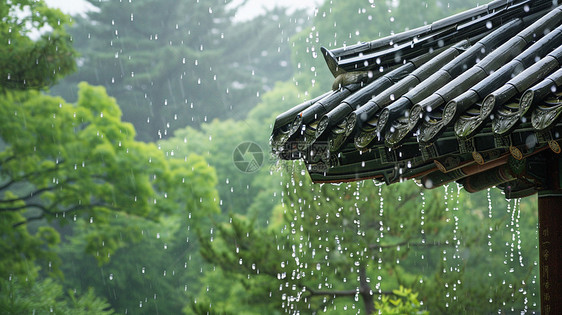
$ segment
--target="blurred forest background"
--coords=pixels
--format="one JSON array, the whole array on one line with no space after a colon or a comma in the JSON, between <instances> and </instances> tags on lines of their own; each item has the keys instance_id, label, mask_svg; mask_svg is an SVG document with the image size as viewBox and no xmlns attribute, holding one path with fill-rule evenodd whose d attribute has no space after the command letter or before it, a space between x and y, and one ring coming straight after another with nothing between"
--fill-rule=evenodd
<instances>
[{"instance_id":1,"label":"blurred forest background","mask_svg":"<svg viewBox=\"0 0 562 315\"><path fill-rule=\"evenodd\" d=\"M172 0L88 1L97 9L72 18L35 0L13 0L0 3L0 250L0 314L269 314L296 313L363 314L376 311L386 314L516 313L539 310L536 197L506 201L498 189L470 195L454 185L423 191L413 181L386 187L369 181L338 185L313 185L299 163L279 163L269 157L268 139L275 116L329 88L333 80L319 52L320 45L332 48L374 39L419 26L476 6L476 1L414 1L328 0L312 13L276 8L249 20L236 21L233 16L240 7L229 0L189 1ZM264 150L264 164L256 172L241 172L232 161L236 146L251 140Z\"/></svg>"}]
</instances>

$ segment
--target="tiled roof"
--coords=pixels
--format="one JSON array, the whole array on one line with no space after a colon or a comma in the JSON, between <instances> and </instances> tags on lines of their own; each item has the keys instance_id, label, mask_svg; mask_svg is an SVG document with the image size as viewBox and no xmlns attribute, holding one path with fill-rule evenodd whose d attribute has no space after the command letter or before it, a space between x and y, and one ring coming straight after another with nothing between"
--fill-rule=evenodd
<instances>
[{"instance_id":1,"label":"tiled roof","mask_svg":"<svg viewBox=\"0 0 562 315\"><path fill-rule=\"evenodd\" d=\"M328 66L335 79L333 89L318 97L298 105L277 117L271 138L272 151L282 159L304 159L313 182L341 182L372 178L389 184L412 178L419 180L427 187L434 187L453 181L461 182L469 192L500 185L513 198L530 194L541 188L539 164L544 163L536 154L547 149L560 154L562 98L562 6L558 7L552 0L503 1L489 3L419 28L370 42L331 50L321 48Z\"/></svg>"}]
</instances>

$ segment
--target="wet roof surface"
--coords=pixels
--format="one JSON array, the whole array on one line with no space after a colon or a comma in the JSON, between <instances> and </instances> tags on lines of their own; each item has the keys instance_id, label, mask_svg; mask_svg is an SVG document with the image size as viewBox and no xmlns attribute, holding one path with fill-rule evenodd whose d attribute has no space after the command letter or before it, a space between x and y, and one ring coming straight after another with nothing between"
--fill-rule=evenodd
<instances>
[{"instance_id":1,"label":"wet roof surface","mask_svg":"<svg viewBox=\"0 0 562 315\"><path fill-rule=\"evenodd\" d=\"M556 6L556 1L502 1L489 3L419 28L370 42L329 50L322 48L328 67L335 79L331 91L294 107L276 118L271 138L272 152L284 160L303 159L314 182L336 182L353 181L372 178L389 184L415 178L430 189L456 180L471 192L494 186L502 187L510 198L530 195L540 189L541 165L546 162L536 154L548 150L560 153L562 98L562 6Z\"/></svg>"}]
</instances>

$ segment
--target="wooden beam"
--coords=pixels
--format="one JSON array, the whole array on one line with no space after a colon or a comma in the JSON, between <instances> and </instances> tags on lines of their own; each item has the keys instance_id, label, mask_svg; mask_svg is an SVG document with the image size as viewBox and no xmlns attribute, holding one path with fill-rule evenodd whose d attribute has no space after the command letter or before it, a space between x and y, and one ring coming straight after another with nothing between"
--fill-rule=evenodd
<instances>
[{"instance_id":1,"label":"wooden beam","mask_svg":"<svg viewBox=\"0 0 562 315\"><path fill-rule=\"evenodd\" d=\"M562 314L562 291L560 288L562 284L562 185L562 158L557 154L551 153L547 160L547 165L549 177L546 181L547 189L539 192L538 205L539 233L539 249L540 281L541 307L541 314L547 315Z\"/></svg>"}]
</instances>

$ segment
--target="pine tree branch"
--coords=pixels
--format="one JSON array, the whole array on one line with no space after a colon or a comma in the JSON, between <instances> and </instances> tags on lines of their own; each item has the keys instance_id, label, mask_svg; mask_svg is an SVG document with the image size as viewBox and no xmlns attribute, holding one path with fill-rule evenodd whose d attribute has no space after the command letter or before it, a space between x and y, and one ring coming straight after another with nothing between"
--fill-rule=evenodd
<instances>
[{"instance_id":1,"label":"pine tree branch","mask_svg":"<svg viewBox=\"0 0 562 315\"><path fill-rule=\"evenodd\" d=\"M304 289L309 292L312 296L320 296L322 295L334 297L345 297L354 296L358 294L361 294L361 292L355 289L353 290L315 290L310 288L304 285ZM373 291L372 294L383 295L389 295L393 294L393 292L387 291Z\"/></svg>"},{"instance_id":2,"label":"pine tree branch","mask_svg":"<svg viewBox=\"0 0 562 315\"><path fill-rule=\"evenodd\" d=\"M356 290L314 290L307 287L305 287L306 291L311 292L309 293L313 296L325 295L335 297L354 296L360 293Z\"/></svg>"},{"instance_id":3,"label":"pine tree branch","mask_svg":"<svg viewBox=\"0 0 562 315\"><path fill-rule=\"evenodd\" d=\"M408 247L423 247L442 246L453 246L453 244L448 244L440 242L436 242L414 243L410 243L410 240L406 240L398 243L385 245L375 244L371 244L367 247L370 249L389 248L406 245Z\"/></svg>"}]
</instances>

